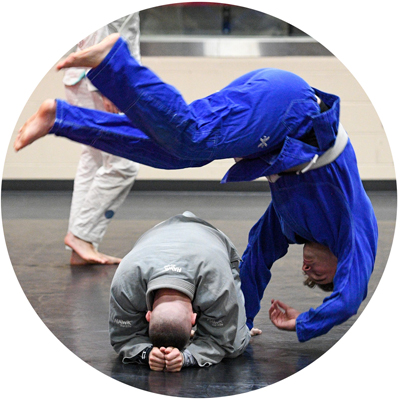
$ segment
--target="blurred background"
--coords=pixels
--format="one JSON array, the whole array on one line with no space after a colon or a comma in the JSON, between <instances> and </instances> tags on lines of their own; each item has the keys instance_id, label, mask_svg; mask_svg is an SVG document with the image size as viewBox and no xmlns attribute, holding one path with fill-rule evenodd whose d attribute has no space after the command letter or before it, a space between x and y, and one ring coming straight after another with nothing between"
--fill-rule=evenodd
<instances>
[{"instance_id":1,"label":"blurred background","mask_svg":"<svg viewBox=\"0 0 400 400\"><path fill-rule=\"evenodd\" d=\"M386 136L378 116L368 97L356 80L338 59L319 43L305 33L281 20L260 12L246 8L217 3L192 3L168 5L142 10L140 14L142 63L151 69L164 80L177 88L188 102L218 90L242 74L258 68L271 67L289 70L301 76L313 86L341 96L341 120L349 135L357 154L361 176L367 188L373 190L395 190L395 174L392 156ZM5 162L3 178L3 189L71 190L81 150L80 145L51 135L16 154L11 147L17 131L26 119L33 114L45 98L65 98L62 81L63 73L56 73L52 67L39 84L25 105L13 133ZM233 160L219 160L201 168L178 171L166 171L142 166L134 186L135 190L169 188L176 190L191 188L204 189L216 187L227 169L233 164ZM266 187L266 182L250 182L252 190ZM66 55L71 50L65 49Z\"/></svg>"}]
</instances>

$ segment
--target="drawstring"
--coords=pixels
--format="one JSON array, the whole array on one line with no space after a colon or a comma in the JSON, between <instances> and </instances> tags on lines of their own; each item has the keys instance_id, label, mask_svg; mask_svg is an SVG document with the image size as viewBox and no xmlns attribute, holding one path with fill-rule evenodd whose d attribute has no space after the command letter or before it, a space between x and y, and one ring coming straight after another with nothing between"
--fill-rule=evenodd
<instances>
[{"instance_id":1,"label":"drawstring","mask_svg":"<svg viewBox=\"0 0 400 400\"><path fill-rule=\"evenodd\" d=\"M308 165L303 169L296 172L297 175L307 172L317 161L318 157L319 158L318 154L315 154L315 155Z\"/></svg>"}]
</instances>

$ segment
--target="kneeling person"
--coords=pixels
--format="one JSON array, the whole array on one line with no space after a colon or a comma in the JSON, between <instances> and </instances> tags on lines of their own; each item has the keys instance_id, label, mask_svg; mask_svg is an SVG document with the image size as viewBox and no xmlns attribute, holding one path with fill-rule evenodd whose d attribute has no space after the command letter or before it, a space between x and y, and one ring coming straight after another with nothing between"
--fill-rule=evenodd
<instances>
[{"instance_id":1,"label":"kneeling person","mask_svg":"<svg viewBox=\"0 0 400 400\"><path fill-rule=\"evenodd\" d=\"M177 372L183 367L194 366L203 367L218 363L225 357L234 358L243 353L252 335L262 333L254 328L251 333L246 325L246 321L243 295L241 291L238 267L240 260L237 250L227 236L213 226L189 212L185 212L157 225L141 236L131 251L122 261L115 274L111 288L110 313L110 335L111 343L116 352L120 354L124 363L149 364L151 370ZM193 336L192 328L195 324L196 330Z\"/></svg>"}]
</instances>

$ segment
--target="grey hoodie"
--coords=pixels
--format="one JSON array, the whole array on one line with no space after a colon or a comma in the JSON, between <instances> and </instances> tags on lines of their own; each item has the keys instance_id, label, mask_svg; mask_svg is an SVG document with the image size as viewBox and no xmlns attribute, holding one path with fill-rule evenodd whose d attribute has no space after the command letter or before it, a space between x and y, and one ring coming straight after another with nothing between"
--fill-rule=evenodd
<instances>
[{"instance_id":1,"label":"grey hoodie","mask_svg":"<svg viewBox=\"0 0 400 400\"><path fill-rule=\"evenodd\" d=\"M121 355L124 363L128 363L137 355L151 344L148 334L148 324L145 318L146 311L151 310L155 290L162 288L172 288L185 293L192 301L193 310L197 315L197 327L195 336L187 349L201 367L218 363L225 357L236 357L244 351L250 340L250 334L245 322L244 299L241 291L238 267L240 258L236 249L227 236L213 226L188 211L160 223L141 236L130 253L122 261L115 274L111 287L109 331L111 343L116 352Z\"/></svg>"}]
</instances>

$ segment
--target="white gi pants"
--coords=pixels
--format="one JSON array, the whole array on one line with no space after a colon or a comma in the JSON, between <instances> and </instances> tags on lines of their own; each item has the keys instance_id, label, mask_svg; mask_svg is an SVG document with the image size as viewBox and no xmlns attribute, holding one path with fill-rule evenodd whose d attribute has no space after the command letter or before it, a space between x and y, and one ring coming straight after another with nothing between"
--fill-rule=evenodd
<instances>
[{"instance_id":1,"label":"white gi pants","mask_svg":"<svg viewBox=\"0 0 400 400\"><path fill-rule=\"evenodd\" d=\"M90 242L97 248L104 235L113 215L123 202L130 191L140 166L134 162L106 153L82 144L83 148L75 178L68 230L80 239ZM69 103L81 107L104 110L101 95L97 92L88 90L89 79L85 78L73 86L65 86L66 98Z\"/></svg>"}]
</instances>

